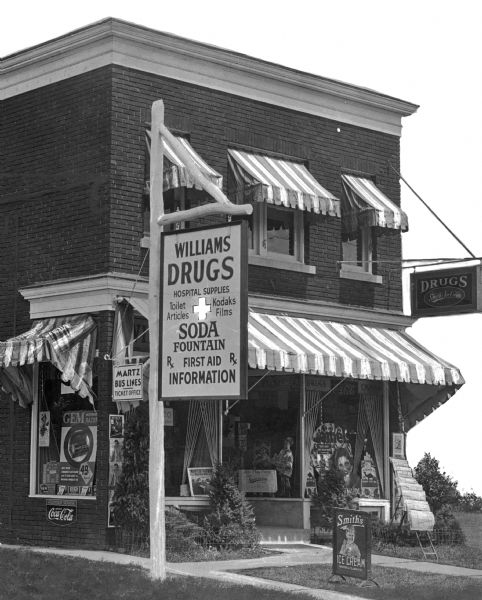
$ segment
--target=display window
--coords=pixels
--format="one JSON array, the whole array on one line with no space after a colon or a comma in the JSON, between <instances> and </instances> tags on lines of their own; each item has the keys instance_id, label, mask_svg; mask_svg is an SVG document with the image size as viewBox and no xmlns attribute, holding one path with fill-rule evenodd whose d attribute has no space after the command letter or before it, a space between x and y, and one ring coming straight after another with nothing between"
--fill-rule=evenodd
<instances>
[{"instance_id":1,"label":"display window","mask_svg":"<svg viewBox=\"0 0 482 600\"><path fill-rule=\"evenodd\" d=\"M320 487L328 480L328 472L334 472L351 496L371 498L382 498L382 480L380 470L383 464L382 388L375 383L368 386L361 386L355 381L347 381L317 407L317 415L311 439L309 479L311 488L313 477Z\"/></svg>"},{"instance_id":2,"label":"display window","mask_svg":"<svg viewBox=\"0 0 482 600\"><path fill-rule=\"evenodd\" d=\"M97 429L97 413L88 399L82 398L71 388L62 381L58 370L49 363L39 363L38 368L38 395L33 407L34 413L32 432L32 470L31 491L32 495L58 496L95 497L96 493Z\"/></svg>"},{"instance_id":3,"label":"display window","mask_svg":"<svg viewBox=\"0 0 482 600\"><path fill-rule=\"evenodd\" d=\"M166 496L176 497L192 495L193 472L209 472L219 460L219 434L221 405L219 401L181 401L171 402L165 409L169 417L165 419L165 433L164 437L165 451L165 490Z\"/></svg>"},{"instance_id":4,"label":"display window","mask_svg":"<svg viewBox=\"0 0 482 600\"><path fill-rule=\"evenodd\" d=\"M297 438L299 426L299 386L297 378L282 378L272 377L269 385L261 387L250 393L249 400L239 402L223 417L223 462L229 463L238 473L238 484L247 496L300 497L299 476L299 452L301 452Z\"/></svg>"}]
</instances>

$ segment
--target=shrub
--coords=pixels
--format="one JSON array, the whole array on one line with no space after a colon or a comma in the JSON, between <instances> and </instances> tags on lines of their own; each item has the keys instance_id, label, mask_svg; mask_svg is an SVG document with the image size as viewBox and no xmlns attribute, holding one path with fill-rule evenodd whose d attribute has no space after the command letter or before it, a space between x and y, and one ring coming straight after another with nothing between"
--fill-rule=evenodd
<instances>
[{"instance_id":1,"label":"shrub","mask_svg":"<svg viewBox=\"0 0 482 600\"><path fill-rule=\"evenodd\" d=\"M149 461L149 424L148 403L141 403L139 407L129 413L126 417L122 472L115 489L112 505L116 525L122 526L125 531L135 531L137 536L149 536L149 483L148 479Z\"/></svg>"},{"instance_id":2,"label":"shrub","mask_svg":"<svg viewBox=\"0 0 482 600\"><path fill-rule=\"evenodd\" d=\"M220 548L248 547L253 548L259 544L260 534L256 527L253 507L245 499L243 495L236 486L232 469L227 465L216 464L210 486L210 504L211 512L204 518L204 525L209 541Z\"/></svg>"},{"instance_id":3,"label":"shrub","mask_svg":"<svg viewBox=\"0 0 482 600\"><path fill-rule=\"evenodd\" d=\"M447 544L463 544L465 541L465 536L459 524L454 515L451 506L446 505L436 512L433 539L434 537L434 543Z\"/></svg>"},{"instance_id":4,"label":"shrub","mask_svg":"<svg viewBox=\"0 0 482 600\"><path fill-rule=\"evenodd\" d=\"M454 506L458 503L460 495L457 489L457 482L445 473L440 471L439 462L437 459L431 457L430 453L426 453L415 468L415 478L423 488L427 498L431 510L435 514L446 505Z\"/></svg>"},{"instance_id":5,"label":"shrub","mask_svg":"<svg viewBox=\"0 0 482 600\"><path fill-rule=\"evenodd\" d=\"M189 553L195 553L204 538L205 532L203 528L189 520L186 515L177 509L171 507L165 510L166 552L180 553L184 554Z\"/></svg>"},{"instance_id":6,"label":"shrub","mask_svg":"<svg viewBox=\"0 0 482 600\"><path fill-rule=\"evenodd\" d=\"M466 512L482 512L482 497L478 496L472 491L461 495L457 506L458 510Z\"/></svg>"},{"instance_id":7,"label":"shrub","mask_svg":"<svg viewBox=\"0 0 482 600\"><path fill-rule=\"evenodd\" d=\"M317 492L314 498L315 506L320 509L320 521L312 524L331 527L333 519L333 508L352 508L351 504L353 497L350 492L346 489L343 481L338 476L334 469L330 469L325 473L323 478L320 477L317 482Z\"/></svg>"}]
</instances>

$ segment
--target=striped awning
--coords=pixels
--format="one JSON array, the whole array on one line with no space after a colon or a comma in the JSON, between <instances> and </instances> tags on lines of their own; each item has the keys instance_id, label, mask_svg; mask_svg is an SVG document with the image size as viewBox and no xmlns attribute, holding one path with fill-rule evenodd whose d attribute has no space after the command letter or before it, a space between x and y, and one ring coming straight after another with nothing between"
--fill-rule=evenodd
<instances>
[{"instance_id":1,"label":"striped awning","mask_svg":"<svg viewBox=\"0 0 482 600\"><path fill-rule=\"evenodd\" d=\"M32 399L29 395L29 383L26 379L31 369L25 368L37 362L49 361L60 371L62 380L70 385L80 396L88 398L93 402L92 389L92 366L96 348L96 324L90 315L77 315L76 316L52 318L36 321L31 329L25 333L0 343L0 383L3 389L23 405L30 403Z\"/></svg>"},{"instance_id":2,"label":"striped awning","mask_svg":"<svg viewBox=\"0 0 482 600\"><path fill-rule=\"evenodd\" d=\"M340 204L339 200L319 184L303 164L259 154L253 154L237 150L228 150L228 160L235 184L234 194L236 203L249 202L260 202L340 217Z\"/></svg>"},{"instance_id":3,"label":"striped awning","mask_svg":"<svg viewBox=\"0 0 482 600\"><path fill-rule=\"evenodd\" d=\"M408 220L406 214L379 189L371 179L343 174L342 179L343 188L342 213L344 232L347 237L352 237L360 228L375 226L384 228L397 229L404 231L408 231Z\"/></svg>"},{"instance_id":4,"label":"striped awning","mask_svg":"<svg viewBox=\"0 0 482 600\"><path fill-rule=\"evenodd\" d=\"M456 367L436 356L404 332L389 329L295 317L250 312L248 326L248 364L250 368L295 373L304 373L330 377L399 382L398 387L406 432L452 396L465 383L462 375Z\"/></svg>"},{"instance_id":5,"label":"striped awning","mask_svg":"<svg viewBox=\"0 0 482 600\"><path fill-rule=\"evenodd\" d=\"M166 191L177 188L183 187L200 189L194 182L182 160L174 148L162 136L162 142L165 162L164 167L164 175L163 190ZM179 136L174 136L177 140L189 154L191 158L197 166L208 179L218 187L222 189L223 178L219 173L209 166L193 148L187 139ZM146 141L150 153L151 132L147 130L146 135Z\"/></svg>"},{"instance_id":6,"label":"striped awning","mask_svg":"<svg viewBox=\"0 0 482 600\"><path fill-rule=\"evenodd\" d=\"M255 368L361 379L408 382L418 384L443 385L462 385L464 381L460 371L455 367L434 355L405 333L395 330L311 319L250 312L248 328L249 366Z\"/></svg>"}]
</instances>

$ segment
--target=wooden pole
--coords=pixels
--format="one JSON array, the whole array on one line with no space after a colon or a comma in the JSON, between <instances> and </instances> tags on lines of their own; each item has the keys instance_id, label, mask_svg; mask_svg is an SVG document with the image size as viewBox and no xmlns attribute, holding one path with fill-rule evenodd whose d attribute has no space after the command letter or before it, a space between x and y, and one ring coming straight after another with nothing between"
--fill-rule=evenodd
<instances>
[{"instance_id":1,"label":"wooden pole","mask_svg":"<svg viewBox=\"0 0 482 600\"><path fill-rule=\"evenodd\" d=\"M150 550L152 578L164 580L166 576L165 535L164 446L164 404L159 398L159 318L160 296L161 227L157 224L157 219L164 214L163 197L163 153L160 132L164 119L164 103L160 100L153 103L151 116L152 132L150 163L150 233L149 278L149 319L150 361L149 396L149 426L150 434L149 467Z\"/></svg>"}]
</instances>

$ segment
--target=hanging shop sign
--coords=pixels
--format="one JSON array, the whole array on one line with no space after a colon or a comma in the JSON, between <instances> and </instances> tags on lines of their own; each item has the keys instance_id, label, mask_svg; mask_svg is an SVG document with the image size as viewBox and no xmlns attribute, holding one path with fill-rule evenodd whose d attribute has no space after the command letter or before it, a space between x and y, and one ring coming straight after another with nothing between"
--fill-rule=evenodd
<instances>
[{"instance_id":1,"label":"hanging shop sign","mask_svg":"<svg viewBox=\"0 0 482 600\"><path fill-rule=\"evenodd\" d=\"M142 363L134 364L113 365L113 384L112 388L113 392L113 402L132 401L138 401L143 399L143 392Z\"/></svg>"},{"instance_id":2,"label":"hanging shop sign","mask_svg":"<svg viewBox=\"0 0 482 600\"><path fill-rule=\"evenodd\" d=\"M371 576L371 517L369 513L358 511L342 509L334 509L333 534L333 575L347 576L367 580Z\"/></svg>"},{"instance_id":3,"label":"hanging shop sign","mask_svg":"<svg viewBox=\"0 0 482 600\"><path fill-rule=\"evenodd\" d=\"M49 499L46 502L46 513L47 521L56 525L63 526L71 525L77 521L77 500Z\"/></svg>"},{"instance_id":4,"label":"hanging shop sign","mask_svg":"<svg viewBox=\"0 0 482 600\"><path fill-rule=\"evenodd\" d=\"M442 316L478 312L482 312L482 297L481 266L473 266L472 267L437 270L411 273L411 298L412 316L417 317Z\"/></svg>"},{"instance_id":5,"label":"hanging shop sign","mask_svg":"<svg viewBox=\"0 0 482 600\"><path fill-rule=\"evenodd\" d=\"M96 460L97 442L97 413L93 411L73 411L63 413L61 436L60 461L60 484L58 488L58 494L72 494L89 495L89 489L93 484Z\"/></svg>"},{"instance_id":6,"label":"hanging shop sign","mask_svg":"<svg viewBox=\"0 0 482 600\"><path fill-rule=\"evenodd\" d=\"M162 400L191 399L241 399L247 396L247 262L246 223L231 223L221 226L191 230L169 232L162 235L162 249L160 319L160 381L159 386Z\"/></svg>"}]
</instances>

